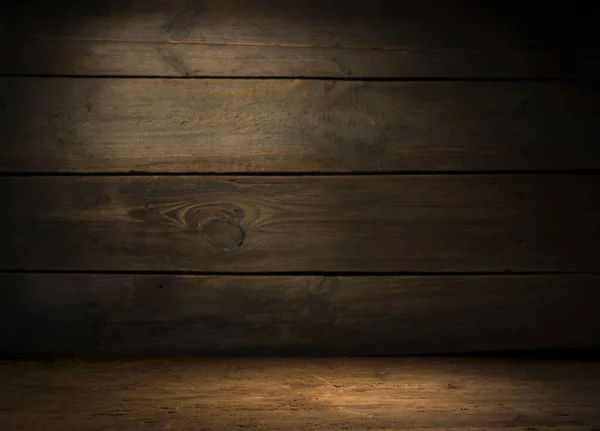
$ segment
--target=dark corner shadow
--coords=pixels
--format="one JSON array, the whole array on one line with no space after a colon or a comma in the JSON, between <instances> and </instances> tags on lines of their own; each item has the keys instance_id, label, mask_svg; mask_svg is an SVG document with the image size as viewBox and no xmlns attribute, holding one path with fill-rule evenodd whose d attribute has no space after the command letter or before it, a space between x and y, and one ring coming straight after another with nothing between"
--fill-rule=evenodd
<instances>
[{"instance_id":1,"label":"dark corner shadow","mask_svg":"<svg viewBox=\"0 0 600 431\"><path fill-rule=\"evenodd\" d=\"M411 357L436 358L469 358L497 360L507 360L540 361L557 361L555 360L571 361L600 362L600 347L585 347L583 348L557 349L529 349L515 350L463 352L449 354L445 353L437 353L422 355L415 355ZM390 355L376 355L367 357L400 358L404 356Z\"/></svg>"}]
</instances>

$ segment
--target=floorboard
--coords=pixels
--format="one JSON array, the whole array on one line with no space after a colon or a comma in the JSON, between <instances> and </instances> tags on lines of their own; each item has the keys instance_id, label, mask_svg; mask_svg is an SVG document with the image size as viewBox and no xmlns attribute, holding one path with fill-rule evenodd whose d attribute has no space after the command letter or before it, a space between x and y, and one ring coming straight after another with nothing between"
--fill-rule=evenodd
<instances>
[{"instance_id":1,"label":"floorboard","mask_svg":"<svg viewBox=\"0 0 600 431\"><path fill-rule=\"evenodd\" d=\"M409 430L438 431L457 430L590 431L600 429L600 368L597 362L551 361L504 359L432 358L345 359L212 359L112 361L86 361L78 360L39 362L0 362L0 427L14 431L34 429L55 430L178 430L182 431L255 429L270 430Z\"/></svg>"}]
</instances>

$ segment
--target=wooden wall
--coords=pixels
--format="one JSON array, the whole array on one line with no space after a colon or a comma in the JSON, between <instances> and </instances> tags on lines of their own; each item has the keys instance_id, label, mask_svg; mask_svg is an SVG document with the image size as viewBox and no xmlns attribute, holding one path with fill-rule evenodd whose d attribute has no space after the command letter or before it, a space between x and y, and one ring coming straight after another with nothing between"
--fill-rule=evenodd
<instances>
[{"instance_id":1,"label":"wooden wall","mask_svg":"<svg viewBox=\"0 0 600 431\"><path fill-rule=\"evenodd\" d=\"M600 175L600 112L598 7L581 2L394 0L354 1L134 0L83 2L16 1L0 17L0 197L0 356L238 354L406 354L600 346Z\"/></svg>"}]
</instances>

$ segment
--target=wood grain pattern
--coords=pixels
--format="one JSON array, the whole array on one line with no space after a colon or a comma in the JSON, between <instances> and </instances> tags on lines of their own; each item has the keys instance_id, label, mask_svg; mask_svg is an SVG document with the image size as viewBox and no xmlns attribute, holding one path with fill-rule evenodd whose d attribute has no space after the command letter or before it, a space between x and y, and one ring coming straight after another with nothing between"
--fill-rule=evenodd
<instances>
[{"instance_id":1,"label":"wood grain pattern","mask_svg":"<svg viewBox=\"0 0 600 431\"><path fill-rule=\"evenodd\" d=\"M273 172L428 171L574 169L596 169L600 164L600 131L598 127L600 87L592 83L522 82L372 82L285 80L205 80L0 78L0 137L3 147L0 170L7 172Z\"/></svg>"},{"instance_id":2,"label":"wood grain pattern","mask_svg":"<svg viewBox=\"0 0 600 431\"><path fill-rule=\"evenodd\" d=\"M289 271L383 271L409 272L466 271L570 271L597 272L600 268L600 255L595 252L600 236L600 175L443 175L287 177L267 176L190 176L12 177L0 178L0 192L5 205L0 215L0 269L67 270L214 271L254 272Z\"/></svg>"},{"instance_id":3,"label":"wood grain pattern","mask_svg":"<svg viewBox=\"0 0 600 431\"><path fill-rule=\"evenodd\" d=\"M83 3L64 0L49 3L35 0L16 3L4 12L0 33L7 42L0 44L0 73L143 75L196 76L200 75L261 76L446 77L593 77L600 69L597 51L600 34L597 26L598 8L590 2L547 2L542 9L532 2L463 0L451 2L436 0L411 0L345 1L343 5L333 0L293 2L266 0L247 2L243 0L165 1L109 0Z\"/></svg>"},{"instance_id":4,"label":"wood grain pattern","mask_svg":"<svg viewBox=\"0 0 600 431\"><path fill-rule=\"evenodd\" d=\"M462 78L469 77L493 79L522 78L558 79L575 78L595 78L600 71L600 58L567 56L557 53L533 50L529 51L381 49L370 48L356 49L321 47L242 44L150 42L87 40L25 39L17 42L0 44L0 56L6 60L0 63L0 74L25 75L56 75L166 77L281 77L308 78L312 77L341 78Z\"/></svg>"},{"instance_id":5,"label":"wood grain pattern","mask_svg":"<svg viewBox=\"0 0 600 431\"><path fill-rule=\"evenodd\" d=\"M0 357L109 356L252 355L376 355L473 352L545 348L575 348L600 345L600 316L597 312L600 276L480 276L366 277L220 276L1 274L0 279L0 308L2 319L0 330Z\"/></svg>"},{"instance_id":6,"label":"wood grain pattern","mask_svg":"<svg viewBox=\"0 0 600 431\"><path fill-rule=\"evenodd\" d=\"M41 429L49 431L101 429L162 431L171 429L180 431L257 429L268 430L350 430L425 431L472 430L503 431L510 429L529 431L591 431L600 428L600 418L597 395L600 390L600 369L597 363L541 361L417 358L291 359L261 359L101 361L36 361L0 363L0 426L14 431Z\"/></svg>"}]
</instances>

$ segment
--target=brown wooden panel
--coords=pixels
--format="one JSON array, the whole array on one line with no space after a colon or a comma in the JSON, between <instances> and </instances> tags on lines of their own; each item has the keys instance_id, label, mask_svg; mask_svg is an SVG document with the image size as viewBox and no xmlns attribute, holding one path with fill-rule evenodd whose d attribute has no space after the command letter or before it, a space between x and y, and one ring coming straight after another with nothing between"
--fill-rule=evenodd
<instances>
[{"instance_id":1,"label":"brown wooden panel","mask_svg":"<svg viewBox=\"0 0 600 431\"><path fill-rule=\"evenodd\" d=\"M158 172L367 171L437 171L539 169L596 169L600 166L599 87L590 83L524 82L371 82L299 80L205 80L0 78L0 138L3 150L0 160L0 170L14 172L119 172L140 171Z\"/></svg>"},{"instance_id":2,"label":"brown wooden panel","mask_svg":"<svg viewBox=\"0 0 600 431\"><path fill-rule=\"evenodd\" d=\"M444 50L386 49L353 49L329 47L324 48L231 44L152 42L85 40L24 39L0 45L0 56L5 60L0 63L0 73L23 75L161 76L166 77L255 77L273 76L277 77L378 78L462 78L466 77L487 78L594 78L600 71L600 60L593 57L566 57L557 53L538 51Z\"/></svg>"},{"instance_id":3,"label":"brown wooden panel","mask_svg":"<svg viewBox=\"0 0 600 431\"><path fill-rule=\"evenodd\" d=\"M548 77L591 76L600 69L597 54L599 32L596 25L599 14L596 6L579 2L546 2L542 9L532 2L463 0L450 2L441 0L404 0L355 1L314 0L295 2L268 0L248 2L243 0L161 1L110 0L91 2L56 1L51 3L37 0L20 2L5 10L0 31L6 42L0 45L0 73L116 74L194 76L203 75L258 76L270 75L317 76L431 77L450 76L501 77Z\"/></svg>"},{"instance_id":4,"label":"brown wooden panel","mask_svg":"<svg viewBox=\"0 0 600 431\"><path fill-rule=\"evenodd\" d=\"M599 276L509 276L339 277L244 276L224 277L188 276L5 274L0 276L0 308L2 319L0 330L0 355L29 357L65 355L143 355L236 354L250 355L293 354L346 354L353 355L442 353L547 348L575 348L600 345L600 315L597 310L600 293Z\"/></svg>"},{"instance_id":5,"label":"brown wooden panel","mask_svg":"<svg viewBox=\"0 0 600 431\"><path fill-rule=\"evenodd\" d=\"M131 431L162 431L172 429L179 431L257 429L272 431L317 429L321 431L353 430L418 431L476 430L503 431L510 429L529 431L591 431L600 428L600 412L597 401L600 388L600 368L597 363L572 361L506 360L487 360L467 358L267 358L254 359L232 359L75 360L0 362L0 411L0 423L8 430L42 429L49 431L101 429Z\"/></svg>"},{"instance_id":6,"label":"brown wooden panel","mask_svg":"<svg viewBox=\"0 0 600 431\"><path fill-rule=\"evenodd\" d=\"M382 176L234 177L187 176L43 177L5 177L0 180L0 195L4 197L0 221L0 269L189 271L226 271L257 272L290 271L599 271L600 255L595 252L600 238L600 175L428 175Z\"/></svg>"}]
</instances>

